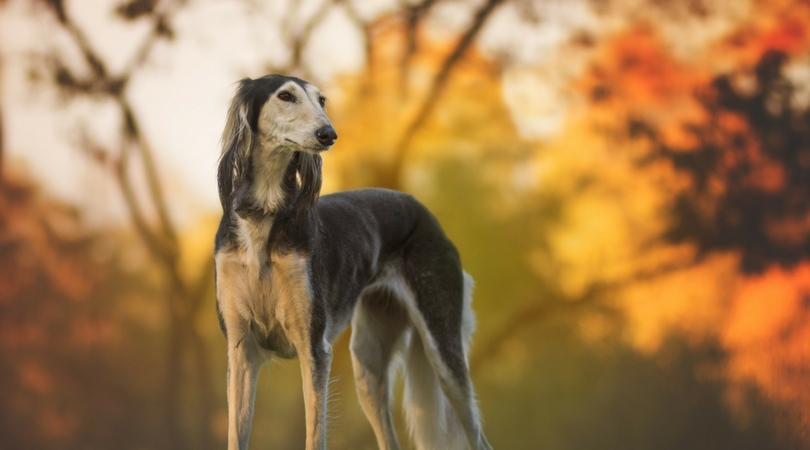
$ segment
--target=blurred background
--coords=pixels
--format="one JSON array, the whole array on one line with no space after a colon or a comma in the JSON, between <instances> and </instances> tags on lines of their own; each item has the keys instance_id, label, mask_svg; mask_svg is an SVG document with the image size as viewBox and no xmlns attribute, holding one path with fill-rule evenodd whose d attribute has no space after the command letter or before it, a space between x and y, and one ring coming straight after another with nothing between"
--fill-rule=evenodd
<instances>
[{"instance_id":1,"label":"blurred background","mask_svg":"<svg viewBox=\"0 0 810 450\"><path fill-rule=\"evenodd\" d=\"M228 418L225 397L226 345L215 314L212 247L219 216L215 173L226 109L238 79L273 73L294 74L318 84L330 97L328 111L341 138L324 157L324 192L376 185L410 192L431 208L461 251L464 265L477 281L474 303L479 322L470 362L488 437L497 449L810 449L810 3L802 1L765 0L0 0L0 449L224 449ZM304 413L298 362L271 362L260 378L251 447L303 449ZM335 345L329 442L334 449L374 449L374 436L356 400L346 332ZM408 436L397 401L396 422L404 445Z\"/></svg>"}]
</instances>

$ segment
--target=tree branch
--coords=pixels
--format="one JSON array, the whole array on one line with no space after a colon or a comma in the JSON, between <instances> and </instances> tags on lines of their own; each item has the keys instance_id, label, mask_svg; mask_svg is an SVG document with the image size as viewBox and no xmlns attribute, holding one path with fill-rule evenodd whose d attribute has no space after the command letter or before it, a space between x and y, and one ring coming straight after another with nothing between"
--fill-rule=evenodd
<instances>
[{"instance_id":1,"label":"tree branch","mask_svg":"<svg viewBox=\"0 0 810 450\"><path fill-rule=\"evenodd\" d=\"M355 26L359 28L363 34L365 47L364 48L367 68L372 69L372 44L370 24L363 19L355 7L351 0L337 0L335 2L343 5L351 21L353 22Z\"/></svg>"},{"instance_id":2,"label":"tree branch","mask_svg":"<svg viewBox=\"0 0 810 450\"><path fill-rule=\"evenodd\" d=\"M116 179L118 183L131 218L136 229L154 256L159 260L165 260L165 246L161 240L151 229L148 224L144 214L137 201L134 190L129 179L128 169L129 163L129 155L128 144L124 143L117 162L115 168Z\"/></svg>"},{"instance_id":3,"label":"tree branch","mask_svg":"<svg viewBox=\"0 0 810 450\"><path fill-rule=\"evenodd\" d=\"M282 68L281 72L296 73L305 78L311 78L311 74L309 69L303 65L303 52L311 37L312 32L326 17L330 10L329 6L339 0L324 0L316 13L305 22L299 33L293 33L288 21L283 30L288 38L294 34L294 37L287 40L291 50L291 55L290 60L286 68ZM294 10L291 16L297 15L297 10L301 3L297 1L292 3Z\"/></svg>"},{"instance_id":4,"label":"tree branch","mask_svg":"<svg viewBox=\"0 0 810 450\"><path fill-rule=\"evenodd\" d=\"M401 184L401 173L404 160L412 140L417 131L422 127L425 121L435 107L454 67L459 62L497 6L501 4L504 0L488 0L476 13L470 26L461 37L451 53L447 56L433 80L426 96L421 106L418 110L414 118L406 128L404 133L395 148L393 162L390 168L388 179L391 187L398 188Z\"/></svg>"},{"instance_id":5,"label":"tree branch","mask_svg":"<svg viewBox=\"0 0 810 450\"><path fill-rule=\"evenodd\" d=\"M481 366L487 360L497 355L500 348L507 340L525 328L547 319L555 314L575 312L585 307L594 306L597 302L606 292L641 282L647 281L691 267L701 260L692 260L688 261L677 261L664 263L657 267L639 271L621 280L606 282L595 282L579 297L575 299L568 299L562 294L555 295L553 299L540 303L534 303L526 306L514 312L494 334L478 348L470 360L470 368L472 372ZM608 308L604 304L602 308Z\"/></svg>"},{"instance_id":6,"label":"tree branch","mask_svg":"<svg viewBox=\"0 0 810 450\"><path fill-rule=\"evenodd\" d=\"M92 69L92 79L85 83L95 91L110 95L118 104L123 116L125 138L133 144L137 144L144 162L144 168L150 195L156 210L164 238L160 240L146 224L144 215L137 203L127 172L129 156L129 147L124 144L118 168L118 177L126 203L131 210L134 223L156 256L167 259L166 263L170 268L177 258L178 246L176 231L169 216L164 194L158 178L157 169L152 153L140 129L131 107L124 94L125 89L135 68L142 64L153 47L158 37L167 35L167 12L155 13L152 30L141 44L122 75L118 77L110 76L102 60L92 47L85 34L65 12L61 0L49 0L48 4L56 13L58 18L79 48L86 62ZM58 81L74 80L72 84L82 85L65 66L57 63L57 68L60 68ZM164 8L175 13L173 6L179 5L183 2L174 2ZM163 5L170 4L164 1Z\"/></svg>"},{"instance_id":7,"label":"tree branch","mask_svg":"<svg viewBox=\"0 0 810 450\"><path fill-rule=\"evenodd\" d=\"M118 96L117 100L124 116L125 132L128 139L137 143L144 163L144 168L151 197L158 215L161 227L168 241L167 256L173 261L177 258L178 248L177 234L169 215L164 193L158 178L158 171L151 151L137 123L136 119L128 102L123 96Z\"/></svg>"},{"instance_id":8,"label":"tree branch","mask_svg":"<svg viewBox=\"0 0 810 450\"><path fill-rule=\"evenodd\" d=\"M215 263L214 258L206 258L204 265L201 267L195 280L191 285L189 292L189 296L191 300L190 310L192 317L201 309L206 292L214 283L214 273Z\"/></svg>"},{"instance_id":9,"label":"tree branch","mask_svg":"<svg viewBox=\"0 0 810 450\"><path fill-rule=\"evenodd\" d=\"M163 8L164 11L157 10L153 13L155 17L152 27L149 33L143 41L125 67L122 73L118 78L122 84L127 84L136 68L143 64L157 41L162 37L172 38L175 34L168 24L170 16L178 9L187 2L184 0L180 0L173 2L164 2L157 6L168 5Z\"/></svg>"},{"instance_id":10,"label":"tree branch","mask_svg":"<svg viewBox=\"0 0 810 450\"><path fill-rule=\"evenodd\" d=\"M417 49L417 38L420 22L436 2L436 0L426 0L416 5L410 6L404 5L406 17L406 42L405 49L400 62L400 88L403 99L408 97L408 88L409 68L411 60Z\"/></svg>"},{"instance_id":11,"label":"tree branch","mask_svg":"<svg viewBox=\"0 0 810 450\"><path fill-rule=\"evenodd\" d=\"M165 410L167 433L171 447L182 449L187 447L187 437L180 422L181 396L183 389L181 382L184 376L184 367L181 356L190 345L199 371L200 388L204 390L198 431L205 432L214 410L213 399L207 371L210 367L205 349L205 342L194 326L195 313L199 311L208 282L213 260L206 262L196 283L190 287L182 278L179 265L180 248L176 230L170 216L153 155L125 92L132 75L143 64L160 36L172 36L168 27L169 11L174 12L169 5L164 12L149 11L154 20L152 29L141 44L120 76L109 74L102 60L91 46L84 33L66 13L61 0L40 0L49 6L78 47L92 73L85 79L79 79L56 56L54 64L54 80L61 88L78 94L107 96L117 103L122 119L122 142L114 173L135 229L167 277L166 290L167 311L169 318L169 344ZM157 215L158 227L151 226L137 198L129 169L133 149L140 150L149 197ZM93 158L102 163L109 157L109 151L88 148L88 154L105 157ZM210 449L212 437L203 439ZM171 4L181 5L182 1Z\"/></svg>"},{"instance_id":12,"label":"tree branch","mask_svg":"<svg viewBox=\"0 0 810 450\"><path fill-rule=\"evenodd\" d=\"M4 122L4 118L2 109L2 105L0 105L0 185L4 179L4 167L5 145Z\"/></svg>"},{"instance_id":13,"label":"tree branch","mask_svg":"<svg viewBox=\"0 0 810 450\"><path fill-rule=\"evenodd\" d=\"M479 346L477 350L470 359L470 371L474 372L487 360L496 356L501 346L510 338L526 327L537 323L559 313L576 311L593 304L606 289L605 285L594 283L585 293L575 300L566 299L561 295L556 299L533 303L515 311L489 339Z\"/></svg>"}]
</instances>

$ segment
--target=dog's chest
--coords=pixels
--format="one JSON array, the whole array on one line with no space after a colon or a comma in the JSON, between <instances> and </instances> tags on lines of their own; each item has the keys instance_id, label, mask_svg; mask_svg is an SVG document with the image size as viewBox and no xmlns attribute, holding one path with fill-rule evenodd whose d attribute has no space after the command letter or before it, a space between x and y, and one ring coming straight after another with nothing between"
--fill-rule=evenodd
<instances>
[{"instance_id":1,"label":"dog's chest","mask_svg":"<svg viewBox=\"0 0 810 450\"><path fill-rule=\"evenodd\" d=\"M310 296L307 275L306 256L294 252L283 254L268 252L265 258L256 258L242 249L217 256L218 294L227 325L228 314L238 323L244 323L260 345L282 357L295 357L296 342L306 342L309 333L310 317Z\"/></svg>"}]
</instances>

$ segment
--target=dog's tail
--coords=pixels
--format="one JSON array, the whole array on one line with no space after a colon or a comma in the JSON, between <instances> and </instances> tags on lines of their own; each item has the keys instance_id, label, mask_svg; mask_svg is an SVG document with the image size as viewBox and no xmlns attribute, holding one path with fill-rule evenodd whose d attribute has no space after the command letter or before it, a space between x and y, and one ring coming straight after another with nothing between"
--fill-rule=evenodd
<instances>
[{"instance_id":1,"label":"dog's tail","mask_svg":"<svg viewBox=\"0 0 810 450\"><path fill-rule=\"evenodd\" d=\"M425 353L421 337L414 332L407 355L405 383L404 403L408 425L416 448L420 450L443 449L464 449L469 448L460 422L450 403L443 393L438 379Z\"/></svg>"},{"instance_id":2,"label":"dog's tail","mask_svg":"<svg viewBox=\"0 0 810 450\"><path fill-rule=\"evenodd\" d=\"M405 355L405 375L404 406L409 429L417 449L421 450L442 449L465 449L469 447L462 425L453 407L443 391L435 370L446 370L446 367L436 367L429 358L425 351L431 352L439 366L442 365L436 348L432 345L431 338L427 330L416 329L412 335L410 344ZM462 342L466 355L470 338L475 325L475 320L471 307L472 278L465 273L464 294L464 304L462 322Z\"/></svg>"}]
</instances>

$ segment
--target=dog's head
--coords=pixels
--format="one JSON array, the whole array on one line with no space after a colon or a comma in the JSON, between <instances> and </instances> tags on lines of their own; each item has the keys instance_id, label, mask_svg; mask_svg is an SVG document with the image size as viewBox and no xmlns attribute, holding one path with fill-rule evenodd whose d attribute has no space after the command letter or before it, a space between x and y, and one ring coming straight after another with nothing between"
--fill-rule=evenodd
<instances>
[{"instance_id":1,"label":"dog's head","mask_svg":"<svg viewBox=\"0 0 810 450\"><path fill-rule=\"evenodd\" d=\"M293 163L300 179L303 194L314 199L320 189L320 171L321 159L318 153L330 149L338 137L324 109L326 98L316 86L298 78L279 75L268 75L257 79L246 78L240 81L228 113L222 140L222 152L218 176L220 199L225 210L233 206L235 192L247 183L251 183L254 169L260 172L269 159ZM255 169L252 165L261 166Z\"/></svg>"}]
</instances>

